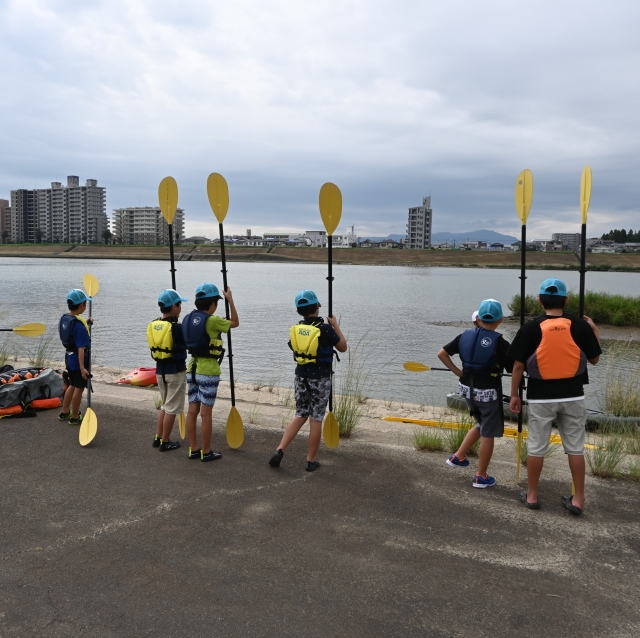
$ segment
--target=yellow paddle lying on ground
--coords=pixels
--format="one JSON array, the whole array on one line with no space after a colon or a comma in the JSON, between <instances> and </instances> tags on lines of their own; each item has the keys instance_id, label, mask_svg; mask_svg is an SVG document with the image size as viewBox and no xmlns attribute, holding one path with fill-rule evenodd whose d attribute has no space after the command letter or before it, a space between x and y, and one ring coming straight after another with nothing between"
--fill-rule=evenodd
<instances>
[{"instance_id":1,"label":"yellow paddle lying on ground","mask_svg":"<svg viewBox=\"0 0 640 638\"><path fill-rule=\"evenodd\" d=\"M79 442L81 446L86 446L94 439L97 433L98 423L97 417L91 406L92 387L91 376L91 359L92 355L91 344L89 348L88 367L89 376L87 386L87 408L80 427L79 434ZM92 317L92 298L98 293L99 287L99 283L96 277L90 274L85 274L83 280L84 287L90 300L89 303L89 317Z\"/></svg>"},{"instance_id":2,"label":"yellow paddle lying on ground","mask_svg":"<svg viewBox=\"0 0 640 638\"><path fill-rule=\"evenodd\" d=\"M21 336L28 337L34 337L41 336L46 330L46 325L41 323L28 323L14 328L10 328L0 329L0 332L15 332Z\"/></svg>"},{"instance_id":3,"label":"yellow paddle lying on ground","mask_svg":"<svg viewBox=\"0 0 640 638\"><path fill-rule=\"evenodd\" d=\"M320 188L319 199L320 214L327 233L328 259L328 315L333 317L332 298L332 284L333 280L332 269L332 236L339 224L342 212L342 195L340 190L334 183L326 183ZM329 412L324 422L323 431L324 442L327 447L333 449L337 448L339 443L339 427L333 412L333 370L331 379L332 385L329 400Z\"/></svg>"},{"instance_id":4,"label":"yellow paddle lying on ground","mask_svg":"<svg viewBox=\"0 0 640 638\"><path fill-rule=\"evenodd\" d=\"M224 290L228 291L226 261L224 239L223 222L227 214L229 205L229 194L228 185L224 177L217 173L211 173L207 181L207 190L209 202L213 212L219 223L219 229L223 282ZM229 371L232 406L227 420L226 433L228 445L233 449L239 448L244 440L244 428L242 419L235 405L235 391L233 367L233 360L231 330L227 334ZM229 302L225 299L226 318L230 320L230 311Z\"/></svg>"}]
</instances>

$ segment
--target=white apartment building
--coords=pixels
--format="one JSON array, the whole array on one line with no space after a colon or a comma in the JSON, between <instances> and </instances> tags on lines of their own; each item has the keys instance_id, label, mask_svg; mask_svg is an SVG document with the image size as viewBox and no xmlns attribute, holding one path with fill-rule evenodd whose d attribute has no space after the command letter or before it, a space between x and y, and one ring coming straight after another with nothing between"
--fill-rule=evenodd
<instances>
[{"instance_id":1,"label":"white apartment building","mask_svg":"<svg viewBox=\"0 0 640 638\"><path fill-rule=\"evenodd\" d=\"M410 249L427 249L431 247L432 222L431 196L423 197L423 205L419 207L409 208L408 214L407 233L406 247Z\"/></svg>"},{"instance_id":2,"label":"white apartment building","mask_svg":"<svg viewBox=\"0 0 640 638\"><path fill-rule=\"evenodd\" d=\"M568 250L576 251L580 249L581 241L581 233L552 233L552 242L559 242L567 246Z\"/></svg>"},{"instance_id":3,"label":"white apartment building","mask_svg":"<svg viewBox=\"0 0 640 638\"><path fill-rule=\"evenodd\" d=\"M127 208L115 209L112 221L112 231L117 242L122 244L169 245L169 233L168 226L159 207L131 207ZM179 243L184 237L184 210L178 207L173 222L173 233L174 243Z\"/></svg>"},{"instance_id":4,"label":"white apartment building","mask_svg":"<svg viewBox=\"0 0 640 638\"><path fill-rule=\"evenodd\" d=\"M43 189L20 189L11 191L10 240L15 243L55 242L70 243L103 242L102 233L109 228L106 212L106 188L97 186L97 180L88 179L82 187L78 176L68 176L66 187L59 182L51 182L51 188Z\"/></svg>"}]
</instances>

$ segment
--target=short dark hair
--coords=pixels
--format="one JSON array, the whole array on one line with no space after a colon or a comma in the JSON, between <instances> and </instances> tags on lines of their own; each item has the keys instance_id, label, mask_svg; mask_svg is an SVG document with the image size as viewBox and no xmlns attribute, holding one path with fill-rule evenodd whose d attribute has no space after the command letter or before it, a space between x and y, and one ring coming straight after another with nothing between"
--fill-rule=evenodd
<instances>
[{"instance_id":1,"label":"short dark hair","mask_svg":"<svg viewBox=\"0 0 640 638\"><path fill-rule=\"evenodd\" d=\"M83 302L80 304L74 304L69 300L67 300L68 309L71 311L74 311L78 309L84 302Z\"/></svg>"},{"instance_id":2,"label":"short dark hair","mask_svg":"<svg viewBox=\"0 0 640 638\"><path fill-rule=\"evenodd\" d=\"M222 297L219 296L215 297L209 297L200 299L196 298L195 303L196 308L201 311L205 311L209 310L212 304L217 304Z\"/></svg>"},{"instance_id":3,"label":"short dark hair","mask_svg":"<svg viewBox=\"0 0 640 638\"><path fill-rule=\"evenodd\" d=\"M556 295L543 294L545 295L539 295L539 299L541 304L546 310L557 309L563 309L566 303L567 297Z\"/></svg>"},{"instance_id":4,"label":"short dark hair","mask_svg":"<svg viewBox=\"0 0 640 638\"><path fill-rule=\"evenodd\" d=\"M169 306L163 306L161 302L158 302L158 307L159 305L160 311L164 314L169 313L172 309L176 305L180 306L182 302L180 301L179 301Z\"/></svg>"},{"instance_id":5,"label":"short dark hair","mask_svg":"<svg viewBox=\"0 0 640 638\"><path fill-rule=\"evenodd\" d=\"M304 317L310 316L311 315L315 313L315 312L318 308L318 304L314 304L306 306L297 309L298 314L299 314Z\"/></svg>"}]
</instances>

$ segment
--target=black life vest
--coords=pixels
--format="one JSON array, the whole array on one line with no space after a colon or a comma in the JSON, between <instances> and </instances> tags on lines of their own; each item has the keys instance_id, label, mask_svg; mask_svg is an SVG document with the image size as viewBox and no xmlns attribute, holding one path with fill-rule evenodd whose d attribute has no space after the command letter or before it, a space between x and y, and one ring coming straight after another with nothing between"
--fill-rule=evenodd
<instances>
[{"instance_id":1,"label":"black life vest","mask_svg":"<svg viewBox=\"0 0 640 638\"><path fill-rule=\"evenodd\" d=\"M147 330L147 337L152 357L156 362L165 363L170 360L184 360L186 357L186 348L184 344L174 342L173 335L173 325L179 322L176 316L175 317L159 318L149 324Z\"/></svg>"},{"instance_id":2,"label":"black life vest","mask_svg":"<svg viewBox=\"0 0 640 638\"><path fill-rule=\"evenodd\" d=\"M290 328L290 346L293 351L294 358L299 365L316 364L331 364L333 361L333 346L320 346L319 342L321 334L320 326L324 323L323 319L319 317L311 321L301 321Z\"/></svg>"},{"instance_id":3,"label":"black life vest","mask_svg":"<svg viewBox=\"0 0 640 638\"><path fill-rule=\"evenodd\" d=\"M463 372L474 375L488 375L496 377L500 375L500 368L497 357L497 349L498 343L502 336L500 333L488 330L482 327L467 330L461 335L458 347L460 357L463 364Z\"/></svg>"},{"instance_id":4,"label":"black life vest","mask_svg":"<svg viewBox=\"0 0 640 638\"><path fill-rule=\"evenodd\" d=\"M90 336L90 329L86 321L82 317L68 314L63 314L59 321L59 335L63 345L68 353L78 352L78 348L73 337L73 332L76 321L81 321L87 330L87 332ZM88 346L84 351L88 350Z\"/></svg>"},{"instance_id":5,"label":"black life vest","mask_svg":"<svg viewBox=\"0 0 640 638\"><path fill-rule=\"evenodd\" d=\"M211 315L205 312L196 309L187 314L182 323L182 329L186 348L191 355L196 358L212 358L217 359L219 363L223 360L225 351L223 347L223 343L220 339L220 333L217 333L216 337L211 337L206 329L207 321Z\"/></svg>"}]
</instances>

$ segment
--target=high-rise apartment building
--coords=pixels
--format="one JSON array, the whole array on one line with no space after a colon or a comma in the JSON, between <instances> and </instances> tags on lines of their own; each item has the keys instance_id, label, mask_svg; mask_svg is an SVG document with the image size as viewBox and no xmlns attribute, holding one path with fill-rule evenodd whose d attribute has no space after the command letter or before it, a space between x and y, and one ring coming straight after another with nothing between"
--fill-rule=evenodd
<instances>
[{"instance_id":1,"label":"high-rise apartment building","mask_svg":"<svg viewBox=\"0 0 640 638\"><path fill-rule=\"evenodd\" d=\"M0 243L7 243L10 238L10 234L11 222L10 215L11 211L9 201L4 199L0 199Z\"/></svg>"},{"instance_id":2,"label":"high-rise apartment building","mask_svg":"<svg viewBox=\"0 0 640 638\"><path fill-rule=\"evenodd\" d=\"M112 221L112 230L117 242L127 244L169 245L169 235L168 226L159 207L132 207L128 208L115 209ZM184 210L178 207L173 222L173 232L174 242L179 243L180 239L184 239Z\"/></svg>"},{"instance_id":3,"label":"high-rise apartment building","mask_svg":"<svg viewBox=\"0 0 640 638\"><path fill-rule=\"evenodd\" d=\"M16 243L54 242L71 243L103 242L103 232L109 229L109 222L106 212L106 188L97 186L97 180L88 179L82 187L78 176L68 176L66 187L59 182L52 182L49 189L20 189L11 191L10 240Z\"/></svg>"},{"instance_id":4,"label":"high-rise apartment building","mask_svg":"<svg viewBox=\"0 0 640 638\"><path fill-rule=\"evenodd\" d=\"M406 247L412 249L427 249L431 247L432 222L431 196L423 197L423 205L419 207L409 208L408 215Z\"/></svg>"},{"instance_id":5,"label":"high-rise apartment building","mask_svg":"<svg viewBox=\"0 0 640 638\"><path fill-rule=\"evenodd\" d=\"M580 249L581 239L581 233L552 233L552 241L556 242L560 242L565 245L570 250L576 251Z\"/></svg>"}]
</instances>

